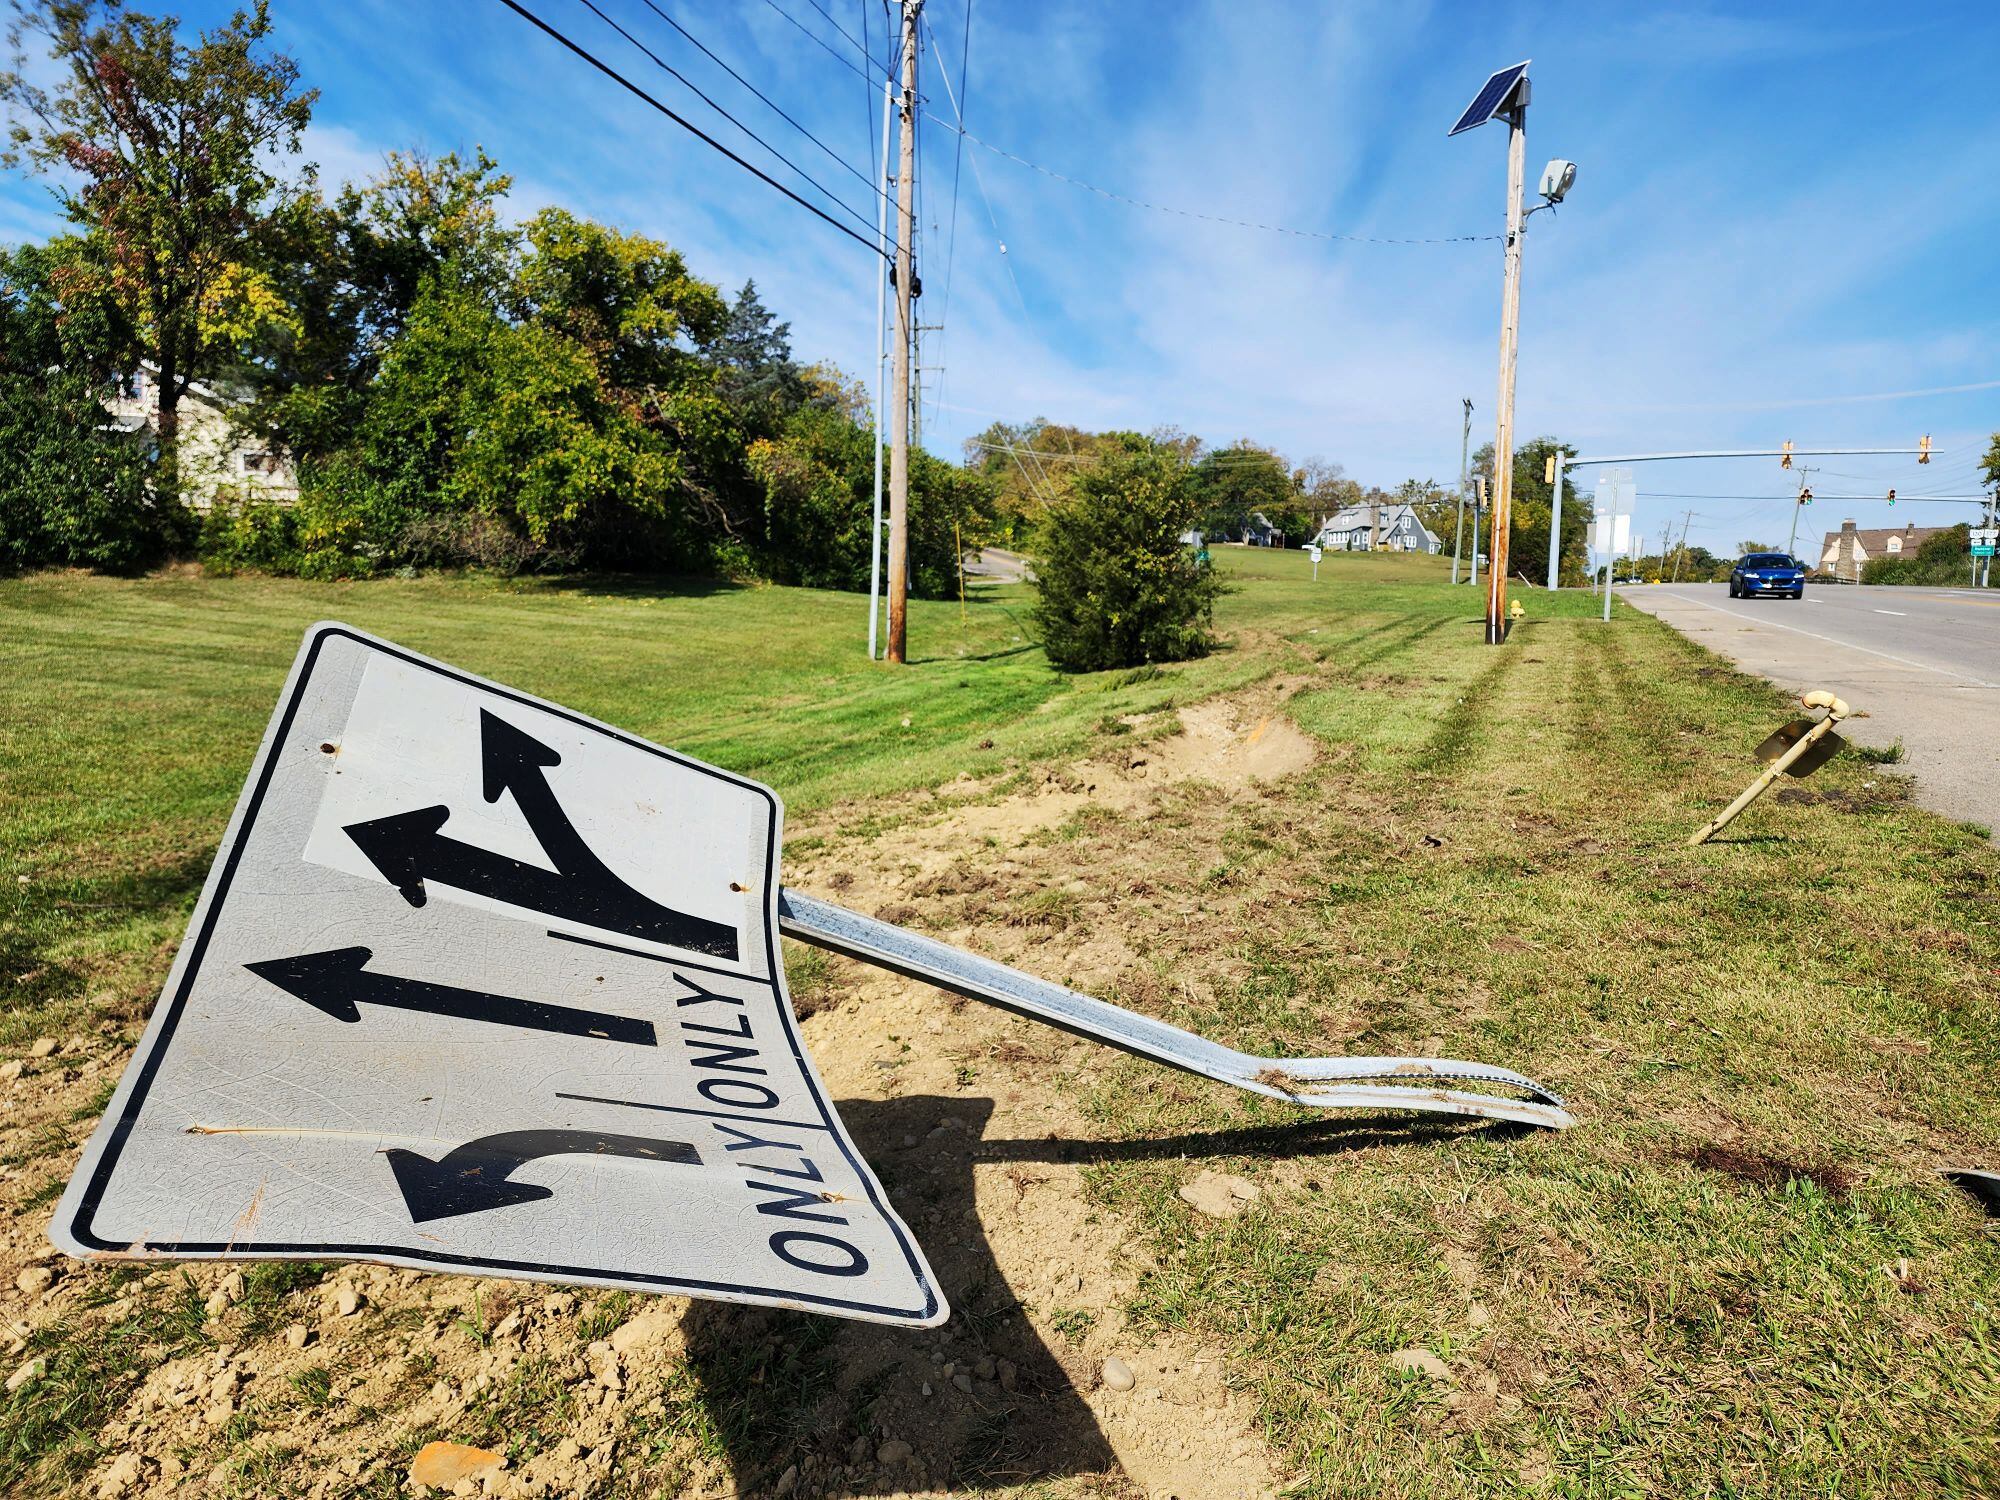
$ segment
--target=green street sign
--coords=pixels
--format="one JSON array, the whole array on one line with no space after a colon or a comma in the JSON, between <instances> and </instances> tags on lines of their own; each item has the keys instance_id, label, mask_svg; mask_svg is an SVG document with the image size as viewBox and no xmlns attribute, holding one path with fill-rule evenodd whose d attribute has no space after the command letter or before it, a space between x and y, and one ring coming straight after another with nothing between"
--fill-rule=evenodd
<instances>
[{"instance_id":1,"label":"green street sign","mask_svg":"<svg viewBox=\"0 0 2000 1500\"><path fill-rule=\"evenodd\" d=\"M1985 558L1994 556L1996 552L1995 546L1990 544L1972 546L1970 550L1973 557Z\"/></svg>"}]
</instances>

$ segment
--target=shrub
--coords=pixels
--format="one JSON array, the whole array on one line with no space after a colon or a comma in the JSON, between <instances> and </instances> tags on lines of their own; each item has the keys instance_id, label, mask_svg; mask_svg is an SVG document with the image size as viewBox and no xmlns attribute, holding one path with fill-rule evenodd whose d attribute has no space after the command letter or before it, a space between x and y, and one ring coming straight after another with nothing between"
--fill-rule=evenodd
<instances>
[{"instance_id":1,"label":"shrub","mask_svg":"<svg viewBox=\"0 0 2000 1500\"><path fill-rule=\"evenodd\" d=\"M1034 612L1050 662L1064 671L1089 671L1187 659L1210 651L1213 606L1223 587L1218 577L1179 537L1195 524L1200 501L1181 460L1142 439L1076 475L1066 496L1050 505L1035 562L1040 594Z\"/></svg>"},{"instance_id":2,"label":"shrub","mask_svg":"<svg viewBox=\"0 0 2000 1500\"><path fill-rule=\"evenodd\" d=\"M136 439L104 431L105 415L90 381L79 374L0 373L0 568L72 566L124 573L138 571L186 548L193 541L194 520L184 507L152 490L150 452Z\"/></svg>"},{"instance_id":3,"label":"shrub","mask_svg":"<svg viewBox=\"0 0 2000 1500\"><path fill-rule=\"evenodd\" d=\"M1926 538L1914 552L1876 557L1864 564L1860 581L1866 584L1945 585L1965 582L1969 570L1970 544L1968 525L1961 523Z\"/></svg>"}]
</instances>

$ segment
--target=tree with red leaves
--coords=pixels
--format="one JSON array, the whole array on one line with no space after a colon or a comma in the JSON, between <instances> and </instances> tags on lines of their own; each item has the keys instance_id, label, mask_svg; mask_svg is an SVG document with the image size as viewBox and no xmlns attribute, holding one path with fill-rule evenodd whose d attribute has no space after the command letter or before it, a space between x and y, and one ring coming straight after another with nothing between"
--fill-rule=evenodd
<instances>
[{"instance_id":1,"label":"tree with red leaves","mask_svg":"<svg viewBox=\"0 0 2000 1500\"><path fill-rule=\"evenodd\" d=\"M297 154L317 93L301 89L295 61L268 49L268 0L185 43L178 19L129 12L121 0L44 0L24 6L11 34L14 68L0 77L0 96L16 118L6 165L66 171L51 188L79 233L63 240L70 252L54 283L72 309L96 301L130 343L111 355L129 371L142 359L154 364L161 488L177 491L178 406L191 383L229 373L258 339L293 317L267 269L263 251L273 219L296 189L276 171L282 159ZM29 43L45 43L60 72L47 87L30 80L24 64Z\"/></svg>"}]
</instances>

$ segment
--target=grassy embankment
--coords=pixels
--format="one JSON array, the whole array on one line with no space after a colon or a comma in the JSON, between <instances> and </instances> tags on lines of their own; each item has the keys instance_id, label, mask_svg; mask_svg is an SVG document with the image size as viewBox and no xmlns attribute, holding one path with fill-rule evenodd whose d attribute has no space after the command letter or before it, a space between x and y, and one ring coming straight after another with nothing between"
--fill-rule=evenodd
<instances>
[{"instance_id":1,"label":"grassy embankment","mask_svg":"<svg viewBox=\"0 0 2000 1500\"><path fill-rule=\"evenodd\" d=\"M1523 593L1532 615L1504 649L1480 645L1471 590L1446 591L1427 560L1331 559L1314 587L1301 557L1223 554L1245 587L1224 606L1236 649L1169 671L1061 680L1020 640L1019 601L919 608L907 673L860 661L854 599L763 588L683 595L644 588L43 578L0 584L0 867L15 899L0 940L0 1050L101 1021L136 1035L304 623L335 616L772 782L797 807L824 806L1078 753L1117 719L1284 671L1308 678L1288 708L1328 749L1320 767L1274 796L1237 804L1180 796L1145 814L1073 819L1050 854L1164 977L1151 1007L1235 1044L1267 1052L1435 1049L1505 1061L1566 1087L1584 1126L1557 1139L1314 1120L1132 1065L1113 1067L1090 1100L1108 1138L1186 1138L1188 1154L1107 1153L1093 1191L1139 1223L1158 1253L1134 1314L1232 1350L1305 1494L1975 1494L1995 1489L2000 1248L1934 1172L1948 1162L2000 1163L1992 853L1978 837L1906 805L1893 778L1848 757L1701 851L1680 842L1748 777L1747 747L1783 714L1778 697L1644 618L1597 625L1585 601ZM162 1351L202 1347L200 1310L127 1286L129 1317L51 1352L57 1371L0 1404L0 1482L54 1487L89 1455L93 1422ZM9 1213L41 1212L91 1120L9 1142ZM1265 1190L1252 1212L1224 1225L1192 1217L1173 1191L1198 1164L1245 1173ZM1423 1345L1454 1366L1449 1387L1390 1372L1385 1355ZM292 1282L265 1277L237 1316L276 1320ZM1197 930L1163 910L1184 895L1205 909Z\"/></svg>"}]
</instances>

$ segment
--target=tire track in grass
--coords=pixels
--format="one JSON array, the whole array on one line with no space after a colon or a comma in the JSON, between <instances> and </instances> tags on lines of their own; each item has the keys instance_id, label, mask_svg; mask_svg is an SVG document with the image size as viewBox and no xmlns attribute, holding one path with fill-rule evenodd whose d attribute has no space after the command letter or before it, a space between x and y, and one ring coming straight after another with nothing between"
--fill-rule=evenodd
<instances>
[{"instance_id":1,"label":"tire track in grass","mask_svg":"<svg viewBox=\"0 0 2000 1500\"><path fill-rule=\"evenodd\" d=\"M1493 662L1483 669L1464 691L1462 696L1441 715L1436 729L1409 763L1412 772L1419 775L1435 775L1450 769L1463 770L1482 741L1491 716L1491 700L1499 692L1520 659L1520 652L1500 647Z\"/></svg>"}]
</instances>

